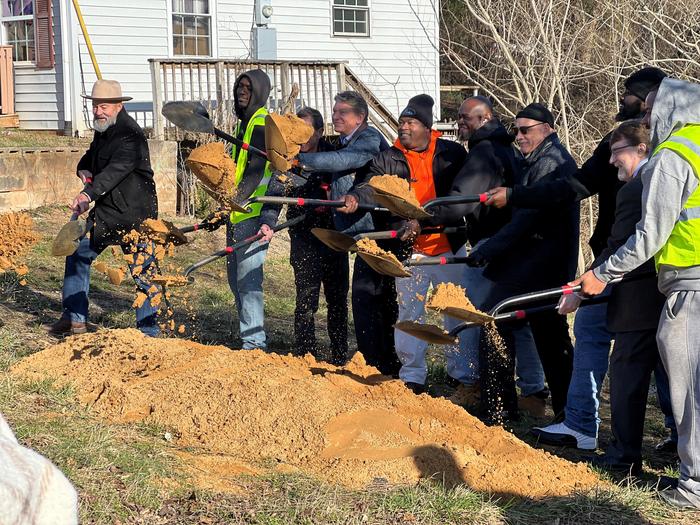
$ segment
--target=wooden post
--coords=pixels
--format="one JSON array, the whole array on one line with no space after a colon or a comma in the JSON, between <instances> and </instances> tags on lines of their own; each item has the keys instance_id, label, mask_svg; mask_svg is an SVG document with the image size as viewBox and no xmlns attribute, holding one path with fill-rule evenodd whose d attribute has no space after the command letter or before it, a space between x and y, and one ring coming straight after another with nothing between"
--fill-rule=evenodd
<instances>
[{"instance_id":1,"label":"wooden post","mask_svg":"<svg viewBox=\"0 0 700 525\"><path fill-rule=\"evenodd\" d=\"M222 126L224 122L224 65L223 61L217 61L215 64L215 72L216 94L217 106L216 113L218 117L217 122L219 126Z\"/></svg>"},{"instance_id":2,"label":"wooden post","mask_svg":"<svg viewBox=\"0 0 700 525\"><path fill-rule=\"evenodd\" d=\"M163 104L161 78L161 62L157 60L150 60L152 86L153 108L153 124L154 138L162 140L164 137L164 118L161 111Z\"/></svg>"},{"instance_id":3,"label":"wooden post","mask_svg":"<svg viewBox=\"0 0 700 525\"><path fill-rule=\"evenodd\" d=\"M336 65L337 79L337 86L338 92L346 91L347 89L346 85L345 72L345 63L339 63Z\"/></svg>"},{"instance_id":4,"label":"wooden post","mask_svg":"<svg viewBox=\"0 0 700 525\"><path fill-rule=\"evenodd\" d=\"M281 90L280 107L286 101L288 96L290 92L289 73L289 62L282 62L280 68L281 86Z\"/></svg>"}]
</instances>

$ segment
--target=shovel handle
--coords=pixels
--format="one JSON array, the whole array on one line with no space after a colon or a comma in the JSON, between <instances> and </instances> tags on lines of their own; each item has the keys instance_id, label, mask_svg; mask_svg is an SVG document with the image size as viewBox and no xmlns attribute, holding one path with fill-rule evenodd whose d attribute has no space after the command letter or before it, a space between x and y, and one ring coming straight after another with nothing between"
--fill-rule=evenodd
<instances>
[{"instance_id":1,"label":"shovel handle","mask_svg":"<svg viewBox=\"0 0 700 525\"><path fill-rule=\"evenodd\" d=\"M345 206L344 201L317 199L309 199L301 197L260 196L251 198L247 204L256 203L288 205L307 207L319 207L321 206L335 208L340 208ZM389 211L385 208L371 205L359 205L359 209L370 211Z\"/></svg>"},{"instance_id":2,"label":"shovel handle","mask_svg":"<svg viewBox=\"0 0 700 525\"><path fill-rule=\"evenodd\" d=\"M222 257L229 255L242 248L244 248L255 242L263 237L263 235L258 233L216 252L205 258L198 261L187 268L184 273L185 276L189 276L194 271ZM282 223L278 224L271 229L274 233L285 229L300 223L306 218L306 215L301 215Z\"/></svg>"},{"instance_id":3,"label":"shovel handle","mask_svg":"<svg viewBox=\"0 0 700 525\"><path fill-rule=\"evenodd\" d=\"M234 144L239 147L252 153L263 158L267 159L267 153L221 130L214 127L214 134L218 137L226 141Z\"/></svg>"},{"instance_id":4,"label":"shovel handle","mask_svg":"<svg viewBox=\"0 0 700 525\"><path fill-rule=\"evenodd\" d=\"M431 207L439 205L464 204L469 203L482 203L488 200L488 193L483 193L479 194L460 196L451 196L435 198L427 202L422 206L426 211Z\"/></svg>"},{"instance_id":5,"label":"shovel handle","mask_svg":"<svg viewBox=\"0 0 700 525\"><path fill-rule=\"evenodd\" d=\"M429 266L436 265L459 264L466 263L467 257L447 256L442 256L438 257L423 257L419 259L409 261L405 263L408 266Z\"/></svg>"}]
</instances>

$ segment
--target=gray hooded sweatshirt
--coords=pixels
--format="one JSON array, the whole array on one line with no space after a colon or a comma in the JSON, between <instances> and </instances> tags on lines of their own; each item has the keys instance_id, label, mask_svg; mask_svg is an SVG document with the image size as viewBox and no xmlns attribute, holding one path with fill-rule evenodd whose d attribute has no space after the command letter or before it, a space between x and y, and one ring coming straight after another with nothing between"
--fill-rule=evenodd
<instances>
[{"instance_id":1,"label":"gray hooded sweatshirt","mask_svg":"<svg viewBox=\"0 0 700 525\"><path fill-rule=\"evenodd\" d=\"M636 233L602 264L593 270L595 275L604 282L620 277L641 265L660 251L667 241L687 200L700 184L689 163L673 151L664 149L649 160L640 173L644 187L642 197L642 216L636 227ZM653 108L650 122L651 128L652 149L687 124L700 123L700 85L669 78L662 80ZM659 269L659 290L666 295L675 291L700 290L700 266L681 268L662 264Z\"/></svg>"}]
</instances>

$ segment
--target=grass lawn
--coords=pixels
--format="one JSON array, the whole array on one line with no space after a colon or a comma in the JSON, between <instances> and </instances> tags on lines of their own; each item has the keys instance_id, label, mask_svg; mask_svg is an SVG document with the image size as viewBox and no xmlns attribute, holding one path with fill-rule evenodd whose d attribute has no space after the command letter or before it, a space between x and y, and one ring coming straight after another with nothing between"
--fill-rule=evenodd
<instances>
[{"instance_id":1,"label":"grass lawn","mask_svg":"<svg viewBox=\"0 0 700 525\"><path fill-rule=\"evenodd\" d=\"M679 513L662 504L654 495L653 486L659 474L678 474L675 457L654 455L653 445L664 436L662 418L651 395L644 446L646 461L641 479L634 483L601 475L601 480L611 481L588 493L539 501L498 501L463 486L448 489L438 482L427 480L415 486L387 486L379 483L357 492L296 474L268 474L235 478L236 491L225 493L199 490L191 484L175 447L167 438L168 429L135 424L119 425L103 423L76 402L71 388L57 388L49 382L24 382L6 373L12 363L55 342L43 327L59 317L63 259L52 258L48 252L51 236L68 217L67 209L43 208L31 212L44 238L30 253L28 284L21 287L13 274L0 275L0 407L23 443L46 455L60 467L79 489L82 523L197 524L227 523L264 524L481 524L485 523L620 524L641 523L688 524L700 522L700 513ZM174 298L176 320L189 326L184 336L208 343L237 347L235 311L222 259L196 273L196 284L186 289L186 301L181 293ZM266 322L271 351L287 352L293 329L294 291L286 236L275 237L266 262ZM101 327L130 327L134 321L130 306L135 293L128 283L113 287L101 274L93 275L91 295L91 321ZM179 250L175 262L181 268L223 246L223 231L192 234L193 242ZM430 386L433 392L451 392L442 382L445 374L440 351L432 348ZM609 439L607 390L602 401L603 414L602 447ZM535 422L527 419L511 430L519 437L532 443L527 431ZM578 462L592 456L551 449L554 453ZM318 320L318 335L325 337L324 306ZM109 250L100 257L107 262L115 258Z\"/></svg>"}]
</instances>

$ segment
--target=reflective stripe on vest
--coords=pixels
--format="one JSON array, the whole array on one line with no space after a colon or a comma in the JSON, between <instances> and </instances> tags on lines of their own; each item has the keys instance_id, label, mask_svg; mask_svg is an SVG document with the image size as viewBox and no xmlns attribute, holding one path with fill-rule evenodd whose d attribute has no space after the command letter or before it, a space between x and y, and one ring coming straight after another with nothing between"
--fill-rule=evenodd
<instances>
[{"instance_id":1,"label":"reflective stripe on vest","mask_svg":"<svg viewBox=\"0 0 700 525\"><path fill-rule=\"evenodd\" d=\"M700 265L700 184L687 200L669 237L662 249L656 254L655 259L657 269L663 264L682 268ZM689 124L679 130L658 146L654 152L655 156L660 150L670 150L677 154L690 165L696 177L700 181L700 124Z\"/></svg>"},{"instance_id":2,"label":"reflective stripe on vest","mask_svg":"<svg viewBox=\"0 0 700 525\"><path fill-rule=\"evenodd\" d=\"M236 163L235 183L237 187L241 182L248 163L248 150L241 148L239 152L235 144L232 149L232 157ZM244 143L249 144L256 126L264 126L265 122L265 117L268 113L264 107L257 110L250 119L247 125L242 139ZM255 203L247 206L251 209L251 213L232 212L230 216L230 220L232 224L236 224L248 219L260 216L262 207L262 203ZM269 162L266 161L263 176L258 185L250 197L264 196L266 192L272 175ZM237 124L234 136L239 136L241 123L239 119Z\"/></svg>"}]
</instances>

